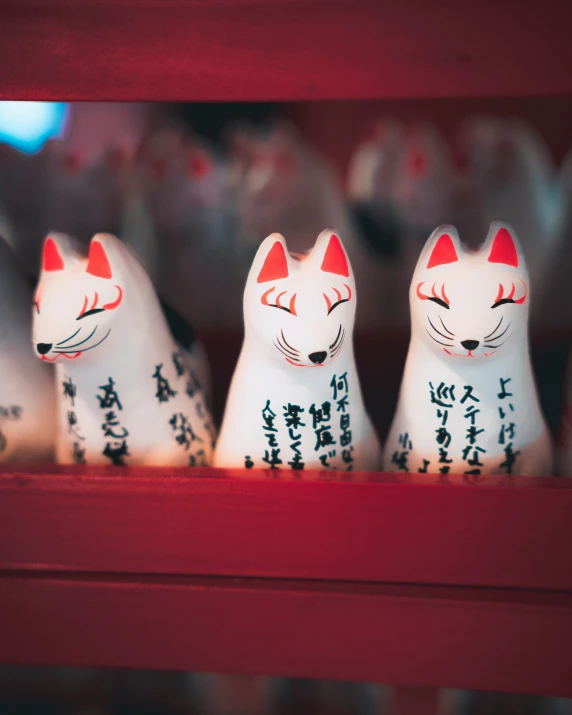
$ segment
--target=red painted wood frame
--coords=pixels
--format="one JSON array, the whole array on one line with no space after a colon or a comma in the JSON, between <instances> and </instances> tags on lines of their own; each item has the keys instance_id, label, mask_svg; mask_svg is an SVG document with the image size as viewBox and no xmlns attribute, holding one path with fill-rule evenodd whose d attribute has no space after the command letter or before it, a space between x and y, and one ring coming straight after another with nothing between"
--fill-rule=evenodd
<instances>
[{"instance_id":1,"label":"red painted wood frame","mask_svg":"<svg viewBox=\"0 0 572 715\"><path fill-rule=\"evenodd\" d=\"M453 476L444 483L411 475L356 475L352 482L307 473L302 481L268 471L248 480L233 472L142 469L7 469L0 473L0 662L144 667L334 678L572 696L569 644L572 640L572 570L570 566L572 483L567 480L488 477L473 485Z\"/></svg>"},{"instance_id":2,"label":"red painted wood frame","mask_svg":"<svg viewBox=\"0 0 572 715\"><path fill-rule=\"evenodd\" d=\"M558 0L545 0L542 4L503 0L483 6L480 2L401 0L160 0L3 0L0 4L0 97L16 99L123 100L272 100L401 97L546 95L572 93L572 45L568 38L572 22L572 4Z\"/></svg>"}]
</instances>

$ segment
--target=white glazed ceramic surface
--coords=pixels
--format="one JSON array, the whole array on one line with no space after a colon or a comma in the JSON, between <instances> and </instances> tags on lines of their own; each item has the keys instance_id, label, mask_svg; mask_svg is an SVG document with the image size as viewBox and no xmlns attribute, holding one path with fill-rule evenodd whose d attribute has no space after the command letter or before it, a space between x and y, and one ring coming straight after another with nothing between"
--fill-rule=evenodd
<instances>
[{"instance_id":1,"label":"white glazed ceramic surface","mask_svg":"<svg viewBox=\"0 0 572 715\"><path fill-rule=\"evenodd\" d=\"M205 384L205 367L194 348L187 352L172 337L154 290L143 268L120 241L112 235L98 234L91 240L88 258L78 252L72 240L62 234L51 234L44 243L42 270L35 298L33 338L38 357L56 366L59 424L57 459L59 463L153 465L206 465L210 463L214 440L214 431L201 386Z\"/></svg>"},{"instance_id":2,"label":"white glazed ceramic surface","mask_svg":"<svg viewBox=\"0 0 572 715\"><path fill-rule=\"evenodd\" d=\"M273 233L260 246L249 274L244 295L245 339L231 386L215 458L215 466L226 467L301 469L378 470L380 460L379 443L364 408L354 357L352 337L356 306L356 285L347 255L338 237L331 230L321 232L311 252L296 258L288 253L285 238Z\"/></svg>"},{"instance_id":3,"label":"white glazed ceramic surface","mask_svg":"<svg viewBox=\"0 0 572 715\"><path fill-rule=\"evenodd\" d=\"M433 232L421 253L410 288L412 334L397 408L384 453L384 469L388 471L463 473L470 477L483 473L542 475L551 474L552 460L548 431L540 409L529 357L528 322L530 296L529 277L522 250L511 228L500 222L493 222L481 250L469 252L464 249L453 226L442 226Z\"/></svg>"}]
</instances>

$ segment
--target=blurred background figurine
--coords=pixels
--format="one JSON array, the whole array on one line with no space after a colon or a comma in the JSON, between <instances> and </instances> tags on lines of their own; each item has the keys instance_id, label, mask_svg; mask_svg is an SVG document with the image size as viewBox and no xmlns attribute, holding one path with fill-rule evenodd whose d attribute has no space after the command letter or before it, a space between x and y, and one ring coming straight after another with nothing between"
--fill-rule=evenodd
<instances>
[{"instance_id":1,"label":"blurred background figurine","mask_svg":"<svg viewBox=\"0 0 572 715\"><path fill-rule=\"evenodd\" d=\"M0 461L49 461L54 457L56 410L53 370L47 365L38 363L30 342L32 323L31 307L32 292L20 273L11 247L0 237L0 335Z\"/></svg>"}]
</instances>

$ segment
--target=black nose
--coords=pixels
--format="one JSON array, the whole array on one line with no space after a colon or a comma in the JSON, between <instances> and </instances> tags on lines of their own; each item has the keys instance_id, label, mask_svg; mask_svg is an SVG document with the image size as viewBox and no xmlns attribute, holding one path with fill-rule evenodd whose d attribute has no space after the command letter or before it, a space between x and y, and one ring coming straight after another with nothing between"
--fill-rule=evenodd
<instances>
[{"instance_id":1,"label":"black nose","mask_svg":"<svg viewBox=\"0 0 572 715\"><path fill-rule=\"evenodd\" d=\"M312 363L319 364L323 363L327 355L327 351L317 351L319 352L314 352L308 355Z\"/></svg>"},{"instance_id":2,"label":"black nose","mask_svg":"<svg viewBox=\"0 0 572 715\"><path fill-rule=\"evenodd\" d=\"M51 349L52 348L52 344L40 343L38 343L36 347L37 351L40 355L44 355L48 353Z\"/></svg>"},{"instance_id":3,"label":"black nose","mask_svg":"<svg viewBox=\"0 0 572 715\"><path fill-rule=\"evenodd\" d=\"M475 349L479 346L479 341L473 340L463 340L465 341L461 341L461 345L466 349L470 351L474 350Z\"/></svg>"}]
</instances>

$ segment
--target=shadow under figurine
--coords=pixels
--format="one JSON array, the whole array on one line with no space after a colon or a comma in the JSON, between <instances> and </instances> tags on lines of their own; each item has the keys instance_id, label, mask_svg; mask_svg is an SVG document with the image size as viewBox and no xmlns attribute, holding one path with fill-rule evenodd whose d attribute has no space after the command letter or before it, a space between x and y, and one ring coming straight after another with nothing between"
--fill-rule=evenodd
<instances>
[{"instance_id":1,"label":"shadow under figurine","mask_svg":"<svg viewBox=\"0 0 572 715\"><path fill-rule=\"evenodd\" d=\"M484 245L477 251L465 251L453 226L442 226L434 231L420 255L410 288L412 334L396 412L385 449L384 470L391 471L449 474L464 474L471 480L481 474L550 475L552 467L552 452L548 430L540 408L529 356L528 327L530 293L528 272L520 246L511 228L502 222L492 222Z\"/></svg>"},{"instance_id":2,"label":"shadow under figurine","mask_svg":"<svg viewBox=\"0 0 572 715\"><path fill-rule=\"evenodd\" d=\"M30 306L31 296L29 288L18 270L14 254L10 246L0 237L0 298L2 306L0 317L0 372L2 379L0 390L0 461L48 461L52 460L55 441L55 412L56 408L52 370L46 365L38 364L30 344L31 318Z\"/></svg>"},{"instance_id":3,"label":"shadow under figurine","mask_svg":"<svg viewBox=\"0 0 572 715\"><path fill-rule=\"evenodd\" d=\"M287 250L285 239L280 234L272 234L260 245L249 274L244 295L245 339L231 385L215 457L215 466L222 467L353 470L360 471L378 470L380 461L379 443L365 410L355 364L352 337L356 306L356 286L349 260L340 240L331 230L320 233L313 249L305 255L294 257Z\"/></svg>"},{"instance_id":4,"label":"shadow under figurine","mask_svg":"<svg viewBox=\"0 0 572 715\"><path fill-rule=\"evenodd\" d=\"M59 414L59 432L57 440L57 459L58 463L132 465L179 465L202 466L210 464L216 437L202 386L208 381L207 367L197 343L182 345L173 338L159 301L144 269L121 242L112 235L98 234L91 241L87 258L78 252L72 240L62 234L51 234L44 243L41 275L35 297L33 336L35 348L42 361L55 363Z\"/></svg>"}]
</instances>

